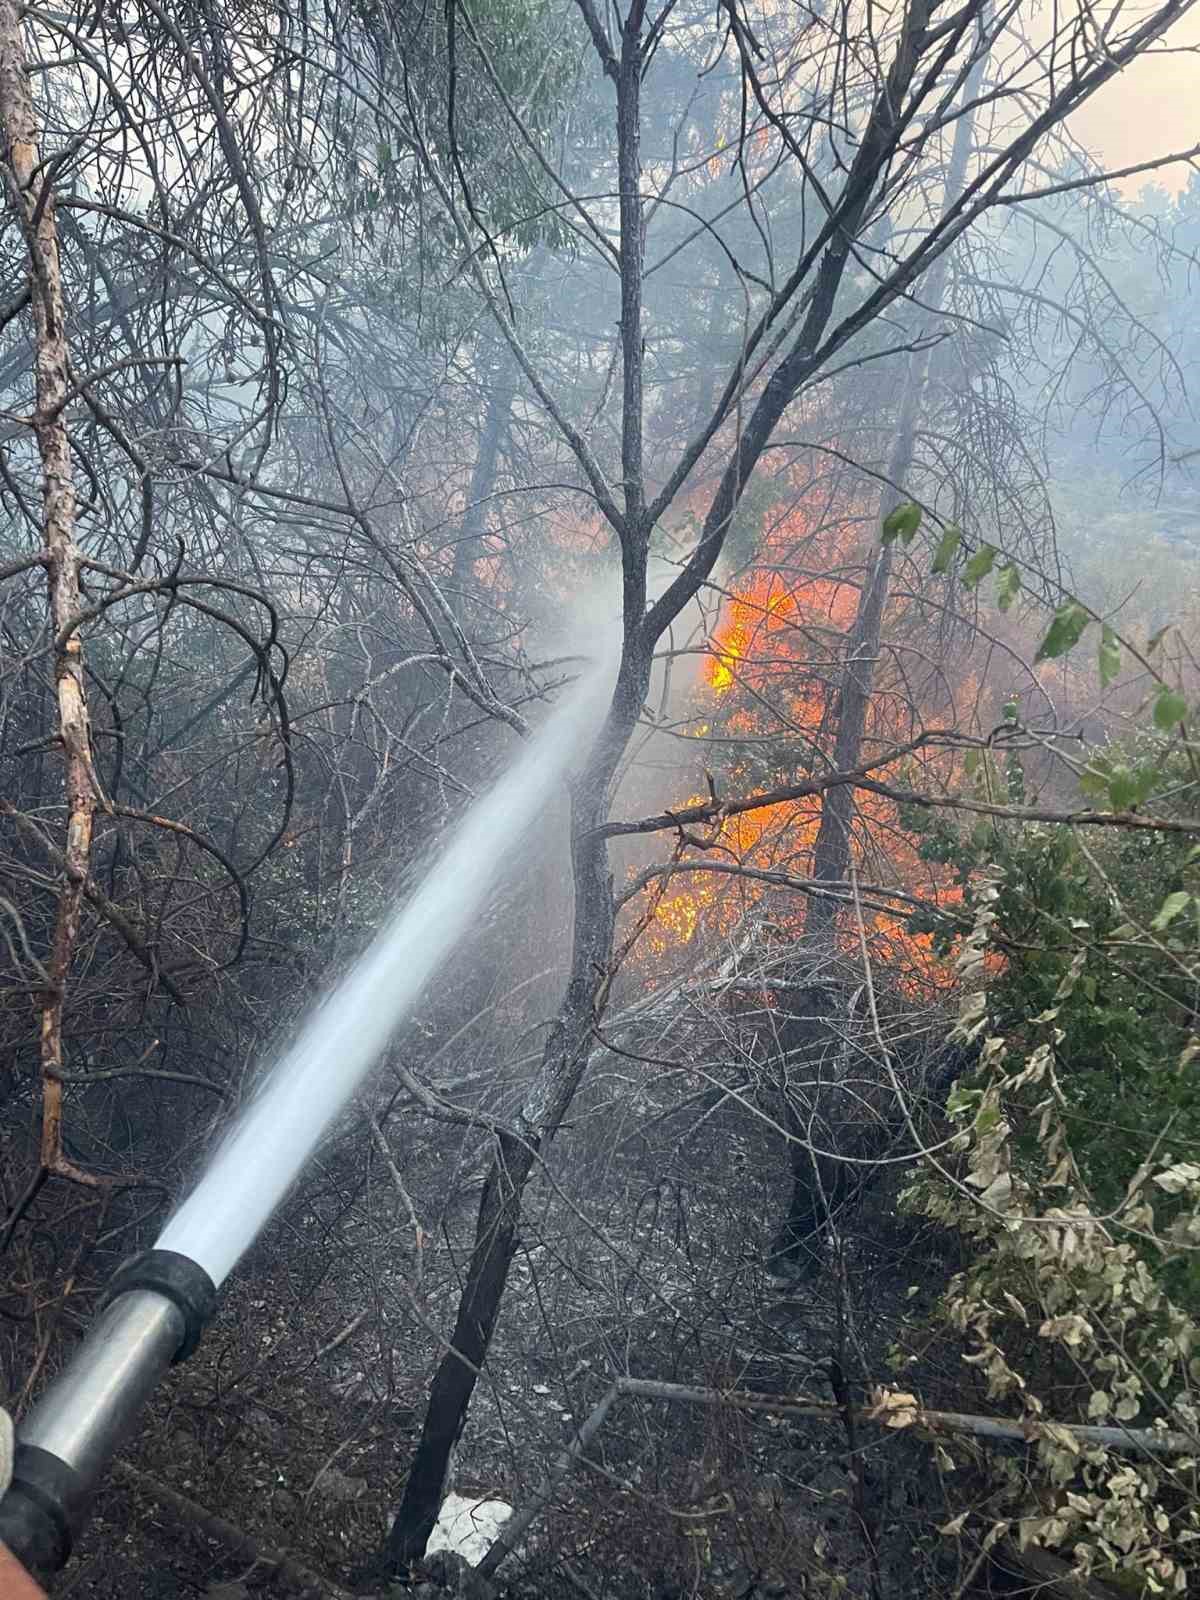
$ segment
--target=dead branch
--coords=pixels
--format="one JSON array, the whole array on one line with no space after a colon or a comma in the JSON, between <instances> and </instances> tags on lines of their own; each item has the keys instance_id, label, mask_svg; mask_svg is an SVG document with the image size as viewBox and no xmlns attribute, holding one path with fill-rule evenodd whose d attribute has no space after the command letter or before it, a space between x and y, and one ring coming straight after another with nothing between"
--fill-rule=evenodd
<instances>
[{"instance_id":1,"label":"dead branch","mask_svg":"<svg viewBox=\"0 0 1200 1600\"><path fill-rule=\"evenodd\" d=\"M240 1559L250 1561L257 1567L272 1572L295 1587L301 1594L314 1596L314 1600L352 1600L351 1595L328 1578L317 1574L286 1551L264 1546L244 1531L152 1476L122 1460L117 1460L112 1468L114 1477L134 1491L150 1498L172 1511L183 1521L222 1545Z\"/></svg>"},{"instance_id":2,"label":"dead branch","mask_svg":"<svg viewBox=\"0 0 1200 1600\"><path fill-rule=\"evenodd\" d=\"M1067 1432L1081 1444L1152 1456L1189 1454L1197 1449L1197 1439L1176 1431L1082 1424L1039 1423L933 1410L922 1407L916 1397L878 1388L874 1405L854 1408L841 1403L798 1397L776 1399L758 1394L622 1377L614 1381L545 1476L525 1510L510 1518L476 1570L488 1576L504 1561L547 1504L557 1483L581 1460L618 1399L631 1398L689 1405L724 1406L743 1411L865 1424L892 1429L912 1427L933 1434L966 1434L986 1440L1034 1444L1051 1429Z\"/></svg>"}]
</instances>

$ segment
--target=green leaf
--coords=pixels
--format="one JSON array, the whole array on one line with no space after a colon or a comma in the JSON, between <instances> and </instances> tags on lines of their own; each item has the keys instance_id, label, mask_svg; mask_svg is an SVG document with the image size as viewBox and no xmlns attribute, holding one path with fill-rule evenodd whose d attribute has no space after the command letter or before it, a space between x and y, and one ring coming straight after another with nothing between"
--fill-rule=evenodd
<instances>
[{"instance_id":1,"label":"green leaf","mask_svg":"<svg viewBox=\"0 0 1200 1600\"><path fill-rule=\"evenodd\" d=\"M1187 906L1193 897L1186 891L1176 891L1166 897L1150 925L1153 930L1162 932Z\"/></svg>"},{"instance_id":2,"label":"green leaf","mask_svg":"<svg viewBox=\"0 0 1200 1600\"><path fill-rule=\"evenodd\" d=\"M1138 763L1134 770L1134 776L1137 789L1136 799L1139 804L1148 799L1160 782L1161 775L1157 766L1152 763Z\"/></svg>"},{"instance_id":3,"label":"green leaf","mask_svg":"<svg viewBox=\"0 0 1200 1600\"><path fill-rule=\"evenodd\" d=\"M1184 696L1164 685L1159 691L1154 704L1153 719L1156 727L1163 731L1171 731L1179 723L1183 721L1187 713L1187 703Z\"/></svg>"},{"instance_id":4,"label":"green leaf","mask_svg":"<svg viewBox=\"0 0 1200 1600\"><path fill-rule=\"evenodd\" d=\"M1079 785L1081 792L1092 798L1097 799L1108 795L1111 775L1107 767L1089 766L1080 774Z\"/></svg>"},{"instance_id":5,"label":"green leaf","mask_svg":"<svg viewBox=\"0 0 1200 1600\"><path fill-rule=\"evenodd\" d=\"M1114 811L1126 811L1139 802L1139 788L1135 775L1128 766L1122 764L1115 766L1109 775L1107 787L1110 803Z\"/></svg>"},{"instance_id":6,"label":"green leaf","mask_svg":"<svg viewBox=\"0 0 1200 1600\"><path fill-rule=\"evenodd\" d=\"M983 1091L977 1088L965 1087L956 1084L948 1097L946 1104L947 1115L952 1118L961 1116L975 1109L982 1098Z\"/></svg>"},{"instance_id":7,"label":"green leaf","mask_svg":"<svg viewBox=\"0 0 1200 1600\"><path fill-rule=\"evenodd\" d=\"M961 529L953 525L946 528L938 545L932 565L932 573L937 574L944 574L950 571L962 539Z\"/></svg>"},{"instance_id":8,"label":"green leaf","mask_svg":"<svg viewBox=\"0 0 1200 1600\"><path fill-rule=\"evenodd\" d=\"M1021 581L1019 571L1014 564L1009 563L998 573L997 588L997 603L1001 612L1007 612L1021 591Z\"/></svg>"},{"instance_id":9,"label":"green leaf","mask_svg":"<svg viewBox=\"0 0 1200 1600\"><path fill-rule=\"evenodd\" d=\"M1002 709L1002 716L1005 721L1014 724L1018 721L1019 713L1019 699L1015 696L1005 703Z\"/></svg>"},{"instance_id":10,"label":"green leaf","mask_svg":"<svg viewBox=\"0 0 1200 1600\"><path fill-rule=\"evenodd\" d=\"M922 518L921 508L913 502L906 502L896 507L885 519L882 526L882 543L886 546L899 539L904 546L910 545L921 524Z\"/></svg>"},{"instance_id":11,"label":"green leaf","mask_svg":"<svg viewBox=\"0 0 1200 1600\"><path fill-rule=\"evenodd\" d=\"M1153 763L1139 762L1134 767L1124 762L1113 762L1098 757L1080 776L1079 782L1082 792L1094 798L1107 797L1114 810L1124 811L1145 802L1153 792L1160 780L1160 771Z\"/></svg>"},{"instance_id":12,"label":"green leaf","mask_svg":"<svg viewBox=\"0 0 1200 1600\"><path fill-rule=\"evenodd\" d=\"M974 776L980 768L982 758L980 750L972 748L964 754L964 770L967 776Z\"/></svg>"},{"instance_id":13,"label":"green leaf","mask_svg":"<svg viewBox=\"0 0 1200 1600\"><path fill-rule=\"evenodd\" d=\"M982 1138L999 1126L1001 1119L1001 1113L999 1107L993 1104L981 1106L975 1117L973 1125L975 1133Z\"/></svg>"},{"instance_id":14,"label":"green leaf","mask_svg":"<svg viewBox=\"0 0 1200 1600\"><path fill-rule=\"evenodd\" d=\"M1101 640L1098 649L1098 662L1099 674L1102 687L1107 688L1120 673L1120 653L1118 639L1109 625L1105 624L1102 630Z\"/></svg>"},{"instance_id":15,"label":"green leaf","mask_svg":"<svg viewBox=\"0 0 1200 1600\"><path fill-rule=\"evenodd\" d=\"M985 543L981 545L964 568L962 579L965 587L973 589L991 572L999 553L993 545Z\"/></svg>"},{"instance_id":16,"label":"green leaf","mask_svg":"<svg viewBox=\"0 0 1200 1600\"><path fill-rule=\"evenodd\" d=\"M1077 601L1071 600L1059 608L1035 656L1035 663L1063 656L1076 644L1090 621L1089 614Z\"/></svg>"}]
</instances>

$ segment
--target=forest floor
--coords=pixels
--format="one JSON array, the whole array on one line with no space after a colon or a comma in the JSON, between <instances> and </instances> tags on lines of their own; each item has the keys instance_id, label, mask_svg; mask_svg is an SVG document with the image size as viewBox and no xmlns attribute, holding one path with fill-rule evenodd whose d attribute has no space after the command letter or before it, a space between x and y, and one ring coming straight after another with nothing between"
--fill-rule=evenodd
<instances>
[{"instance_id":1,"label":"forest floor","mask_svg":"<svg viewBox=\"0 0 1200 1600\"><path fill-rule=\"evenodd\" d=\"M196 1355L158 1388L122 1469L110 1476L74 1559L51 1592L81 1600L245 1600L297 1592L270 1559L280 1551L321 1579L316 1592L386 1592L363 1571L381 1547L418 1435L429 1374L452 1316L477 1201L471 1148L450 1149L440 1130L408 1136L404 1168L414 1219L382 1167L348 1159L354 1134L335 1145L233 1277ZM782 1153L750 1118L731 1118L687 1135L665 1124L655 1140L592 1148L589 1124L564 1138L550 1174L530 1197L528 1233L518 1252L499 1334L459 1449L451 1488L520 1505L616 1374L829 1399L828 1361L837 1351L854 1379L886 1378L886 1339L913 1309L902 1259L912 1245L885 1198L813 1276L787 1283L765 1276L762 1264L786 1193ZM500 1576L500 1592L537 1600L683 1600L684 1595L729 1600L796 1594L908 1595L916 1572L937 1565L938 1486L927 1444L896 1434L848 1440L842 1424L626 1401L615 1408L589 1454ZM733 1141L744 1170L736 1211L721 1180ZM240 1531L242 1545L206 1513Z\"/></svg>"}]
</instances>

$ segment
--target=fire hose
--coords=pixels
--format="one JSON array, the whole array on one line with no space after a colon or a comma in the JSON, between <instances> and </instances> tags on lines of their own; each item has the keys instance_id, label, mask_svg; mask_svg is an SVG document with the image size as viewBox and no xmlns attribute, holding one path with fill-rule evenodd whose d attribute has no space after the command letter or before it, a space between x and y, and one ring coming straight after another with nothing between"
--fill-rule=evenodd
<instances>
[{"instance_id":1,"label":"fire hose","mask_svg":"<svg viewBox=\"0 0 1200 1600\"><path fill-rule=\"evenodd\" d=\"M108 1289L101 1312L75 1356L23 1422L14 1446L10 1419L0 1412L0 1468L8 1461L9 1482L0 1471L0 1600L23 1600L41 1593L27 1581L21 1587L5 1551L30 1573L51 1574L65 1565L106 1466L133 1428L141 1407L167 1369L190 1356L216 1304L216 1290L207 1273L188 1256L157 1248L132 1259L118 1271Z\"/></svg>"}]
</instances>

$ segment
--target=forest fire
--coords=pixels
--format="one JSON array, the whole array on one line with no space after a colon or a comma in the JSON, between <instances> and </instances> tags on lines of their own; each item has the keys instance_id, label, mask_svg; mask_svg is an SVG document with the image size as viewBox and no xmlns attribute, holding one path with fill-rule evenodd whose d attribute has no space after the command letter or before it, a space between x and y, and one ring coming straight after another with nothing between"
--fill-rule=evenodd
<instances>
[{"instance_id":1,"label":"forest fire","mask_svg":"<svg viewBox=\"0 0 1200 1600\"><path fill-rule=\"evenodd\" d=\"M836 579L810 577L799 583L790 583L782 570L771 565L756 569L746 582L734 588L728 599L725 618L712 637L705 673L708 685L720 695L727 692L742 678L759 691L781 677L793 678L804 662L804 652L819 635L828 632L831 624L842 630L852 618L856 599L853 589ZM793 519L788 519L771 543L780 543Z\"/></svg>"},{"instance_id":2,"label":"forest fire","mask_svg":"<svg viewBox=\"0 0 1200 1600\"><path fill-rule=\"evenodd\" d=\"M560 0L465 6L28 5L0 0L0 156L5 220L0 385L0 1600L57 1595L498 1594L536 1600L834 1593L842 1600L959 1600L1048 1586L1082 1599L1186 1594L1200 1532L1200 1095L1200 659L1199 185L1181 73L1200 52L1191 0L1036 8L990 4L622 6Z\"/></svg>"},{"instance_id":3,"label":"forest fire","mask_svg":"<svg viewBox=\"0 0 1200 1600\"><path fill-rule=\"evenodd\" d=\"M814 755L830 743L831 678L813 658L815 643L825 657L831 624L844 636L858 605L855 586L830 576L788 581L788 542L804 534L795 515L782 520L769 541L772 564L757 568L726 597L721 620L712 633L698 693L704 704L705 730L718 730L725 744L721 789L735 794L786 785L814 768ZM819 797L774 803L726 818L705 842L723 864L808 878L822 813ZM699 871L658 898L647 939L657 957L688 946L703 933L729 935L751 907L778 891L760 879ZM892 801L866 791L856 796L856 854L861 872L870 878L876 856L888 864L880 869L893 886L940 906L959 902L963 894L947 873L920 860L915 844L900 830ZM892 969L903 986L924 990L947 987L952 976L929 934L911 932L904 917L872 909L864 920L871 952ZM773 921L801 932L808 902L804 896L788 895L785 908L772 909ZM854 562L850 536L844 533L834 540L837 564ZM851 928L841 934L848 946L857 943L857 931ZM881 724L886 715L880 695L874 720ZM875 843L886 835L886 853Z\"/></svg>"}]
</instances>

